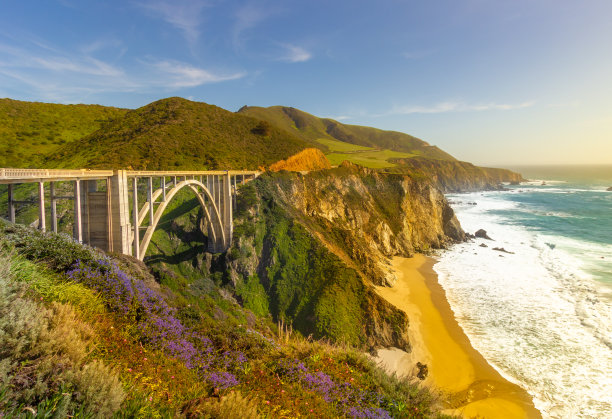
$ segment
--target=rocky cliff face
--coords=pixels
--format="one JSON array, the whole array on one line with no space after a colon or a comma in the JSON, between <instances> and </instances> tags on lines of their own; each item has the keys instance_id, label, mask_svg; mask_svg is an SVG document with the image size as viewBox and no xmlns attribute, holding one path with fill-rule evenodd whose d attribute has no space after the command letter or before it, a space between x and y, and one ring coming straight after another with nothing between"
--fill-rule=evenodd
<instances>
[{"instance_id":1,"label":"rocky cliff face","mask_svg":"<svg viewBox=\"0 0 612 419\"><path fill-rule=\"evenodd\" d=\"M466 237L442 193L429 182L416 180L407 176L381 173L345 162L339 169L327 172L313 173L307 176L296 176L274 185L274 194L283 205L320 240L338 256L363 274L366 279L377 285L392 285L396 279L388 264L389 258L396 256L410 257L415 252L426 252L433 248L441 248L453 241L461 241Z\"/></svg>"},{"instance_id":2,"label":"rocky cliff face","mask_svg":"<svg viewBox=\"0 0 612 419\"><path fill-rule=\"evenodd\" d=\"M370 348L393 346L409 350L406 316L380 298L373 290L372 285L392 285L396 279L389 262L392 256L411 256L414 252L443 247L452 242L465 239L464 233L442 193L428 180L397 174L386 174L345 163L341 168L305 174L283 172L262 176L241 189L233 245L228 253L226 269L237 294L245 306L257 310L265 306L275 318L283 318L303 333Z\"/></svg>"},{"instance_id":3,"label":"rocky cliff face","mask_svg":"<svg viewBox=\"0 0 612 419\"><path fill-rule=\"evenodd\" d=\"M505 169L479 167L467 162L435 160L419 158L411 158L409 159L398 159L394 161L400 166L394 169L395 172L410 174L414 176L420 175L426 177L431 178L438 188L446 193L461 192L468 192L486 190L498 190L502 188L501 182L520 182L526 180L518 173Z\"/></svg>"}]
</instances>

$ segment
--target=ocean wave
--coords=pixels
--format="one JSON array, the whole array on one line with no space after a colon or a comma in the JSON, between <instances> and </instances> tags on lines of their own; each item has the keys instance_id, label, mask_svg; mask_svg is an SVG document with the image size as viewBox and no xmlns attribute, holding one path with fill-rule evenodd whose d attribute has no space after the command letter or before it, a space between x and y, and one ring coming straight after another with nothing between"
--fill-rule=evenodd
<instances>
[{"instance_id":1,"label":"ocean wave","mask_svg":"<svg viewBox=\"0 0 612 419\"><path fill-rule=\"evenodd\" d=\"M473 196L478 205L467 208L457 208L457 216L467 232L484 228L495 241L495 245L515 253L507 254L493 251L489 241L483 240L461 244L442 254L435 268L458 320L475 347L507 378L526 388L534 397L534 401L545 417L558 418L575 417L579 418L602 417L612 409L612 300L609 296L612 284L598 283L588 271L588 261L597 265L597 258L605 254L612 255L612 247L553 235L537 234L523 227L509 224L498 215L489 213L492 208L519 210L518 206L499 195L484 195ZM489 244L488 248L479 247L482 242ZM592 257L580 256L586 253Z\"/></svg>"}]
</instances>

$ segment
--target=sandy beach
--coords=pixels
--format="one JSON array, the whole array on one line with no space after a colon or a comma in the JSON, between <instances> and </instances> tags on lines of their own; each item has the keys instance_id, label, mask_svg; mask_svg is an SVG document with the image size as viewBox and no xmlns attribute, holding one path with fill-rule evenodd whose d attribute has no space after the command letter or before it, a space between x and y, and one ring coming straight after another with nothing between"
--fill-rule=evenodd
<instances>
[{"instance_id":1,"label":"sandy beach","mask_svg":"<svg viewBox=\"0 0 612 419\"><path fill-rule=\"evenodd\" d=\"M428 366L428 375L423 384L439 389L447 401L447 408L443 413L461 415L467 418L473 417L496 418L541 418L540 412L534 407L530 396L525 390L503 378L473 347L455 319L433 267L435 260L422 255L416 255L412 258L393 258L393 265L399 279L393 287L377 287L377 292L388 301L408 314L410 324L411 354L395 348L379 350L378 358L385 368L400 375L417 374L416 362L420 362Z\"/></svg>"}]
</instances>

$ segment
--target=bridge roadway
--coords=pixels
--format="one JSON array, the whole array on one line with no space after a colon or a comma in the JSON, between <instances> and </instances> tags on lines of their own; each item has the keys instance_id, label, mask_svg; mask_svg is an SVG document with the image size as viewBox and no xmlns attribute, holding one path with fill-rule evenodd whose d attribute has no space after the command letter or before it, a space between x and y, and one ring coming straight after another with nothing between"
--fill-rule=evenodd
<instances>
[{"instance_id":1,"label":"bridge roadway","mask_svg":"<svg viewBox=\"0 0 612 419\"><path fill-rule=\"evenodd\" d=\"M143 260L154 232L167 206L183 187L193 191L204 212L208 237L208 251L215 253L226 251L231 244L233 229L232 219L238 186L260 175L259 171L159 171L27 169L0 168L0 183L8 186L8 221L15 222L16 205L39 203L38 228L44 231L47 227L46 196L49 200L51 231L58 232L57 200L73 200L74 221L73 236L77 241L109 251L130 255ZM29 183L38 184L38 201L19 201L15 199L15 185ZM68 182L72 184L68 189L71 193L65 197L56 194L60 182ZM143 205L139 207L139 198L144 195Z\"/></svg>"}]
</instances>

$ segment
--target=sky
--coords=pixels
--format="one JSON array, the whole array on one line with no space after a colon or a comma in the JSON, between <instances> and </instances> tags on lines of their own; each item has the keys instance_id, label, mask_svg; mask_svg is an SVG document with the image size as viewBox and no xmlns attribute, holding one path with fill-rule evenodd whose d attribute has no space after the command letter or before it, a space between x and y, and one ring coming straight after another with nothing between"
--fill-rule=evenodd
<instances>
[{"instance_id":1,"label":"sky","mask_svg":"<svg viewBox=\"0 0 612 419\"><path fill-rule=\"evenodd\" d=\"M343 122L409 133L441 148L460 159L483 165L556 164L612 164L612 0L275 0L132 0L110 1L68 0L0 0L0 96L19 100L64 103L81 103L136 108L165 97L178 96L235 111L244 105L257 106L285 105Z\"/></svg>"}]
</instances>

